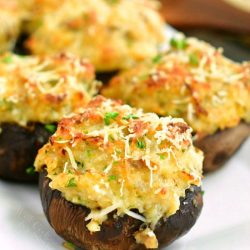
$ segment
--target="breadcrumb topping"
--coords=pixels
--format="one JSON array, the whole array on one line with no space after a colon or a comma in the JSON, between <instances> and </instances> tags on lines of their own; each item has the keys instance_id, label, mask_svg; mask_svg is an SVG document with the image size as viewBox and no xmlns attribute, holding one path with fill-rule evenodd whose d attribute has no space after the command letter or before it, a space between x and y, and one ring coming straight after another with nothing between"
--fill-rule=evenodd
<instances>
[{"instance_id":1,"label":"breadcrumb topping","mask_svg":"<svg viewBox=\"0 0 250 250\"><path fill-rule=\"evenodd\" d=\"M250 121L250 64L247 62L241 64L232 61L223 56L222 48L217 49L206 43L193 38L182 38L171 39L169 51L128 70L113 78L107 88L103 90L102 94L107 97L121 99L125 102L133 106L141 108L148 112L154 112L162 116L167 115L184 118L197 134L197 136L203 136L214 133L218 130L236 126L243 119Z\"/></svg>"},{"instance_id":2,"label":"breadcrumb topping","mask_svg":"<svg viewBox=\"0 0 250 250\"><path fill-rule=\"evenodd\" d=\"M46 165L51 188L59 190L68 201L88 207L92 210L85 219L88 223L87 228L91 231L101 230L101 223L106 220L109 213L114 212L119 216L128 215L147 224L148 231L136 234L137 241L144 241L146 246L157 246L157 241L153 232L155 226L162 217L168 217L176 213L180 205L180 197L185 197L185 191L193 185L199 186L201 182L201 177L203 154L192 145L191 128L181 119L166 117L159 118L155 113L145 113L138 109L98 96L90 102L83 112L64 119L60 122L57 130L48 143L40 150L35 162L36 169L40 172Z\"/></svg>"},{"instance_id":3,"label":"breadcrumb topping","mask_svg":"<svg viewBox=\"0 0 250 250\"><path fill-rule=\"evenodd\" d=\"M146 58L154 56L158 51L158 44L165 42L165 23L157 11L157 2L149 0L120 0L116 1L100 0L83 0L60 1L54 0L46 1L34 0L38 4L34 5L35 21L31 19L31 23L29 29L33 29L32 35L27 42L27 47L31 50L33 54L52 54L56 52L70 52L88 58L94 64L98 71L105 71L116 70L122 68L127 68L135 62L141 61Z\"/></svg>"},{"instance_id":4,"label":"breadcrumb topping","mask_svg":"<svg viewBox=\"0 0 250 250\"><path fill-rule=\"evenodd\" d=\"M57 122L64 116L77 111L86 105L93 95L96 94L99 83L95 80L94 68L88 61L81 59L69 54L60 54L53 56L19 56L11 53L7 53L0 56L0 122L13 122L23 126L30 122L52 123Z\"/></svg>"}]
</instances>

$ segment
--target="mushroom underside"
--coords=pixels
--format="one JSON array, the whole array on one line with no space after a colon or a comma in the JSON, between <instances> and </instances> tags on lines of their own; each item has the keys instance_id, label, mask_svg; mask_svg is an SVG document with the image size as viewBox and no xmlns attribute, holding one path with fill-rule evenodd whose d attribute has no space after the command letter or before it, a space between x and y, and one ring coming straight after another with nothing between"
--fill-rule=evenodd
<instances>
[{"instance_id":1,"label":"mushroom underside","mask_svg":"<svg viewBox=\"0 0 250 250\"><path fill-rule=\"evenodd\" d=\"M39 149L48 141L50 134L45 128L43 124L35 123L30 124L26 127L22 127L16 124L8 123L2 123L0 126L1 130L0 137L0 177L8 180L29 182L33 182L38 180L38 174L29 174L26 172L27 168L32 168L35 157Z\"/></svg>"},{"instance_id":2,"label":"mushroom underside","mask_svg":"<svg viewBox=\"0 0 250 250\"><path fill-rule=\"evenodd\" d=\"M84 220L91 210L83 206L74 204L65 199L58 190L53 190L49 187L50 179L46 177L47 173L44 169L40 174L39 181L40 193L43 209L47 219L58 235L81 249L90 250L108 250L112 249L121 250L142 250L146 249L144 245L135 243L134 233L144 226L142 222L126 215L122 217L118 216L115 216L116 210L108 215L108 219L102 223L100 232L90 233L86 227L88 223ZM193 186L187 190L185 197L180 199L181 203L180 208L176 213L168 218L162 218L158 223L154 231L159 243L160 248L166 246L190 230L195 223L201 211L203 204L201 191L201 187Z\"/></svg>"},{"instance_id":3,"label":"mushroom underside","mask_svg":"<svg viewBox=\"0 0 250 250\"><path fill-rule=\"evenodd\" d=\"M203 165L203 171L206 173L214 171L221 167L240 147L243 143L250 135L250 124L244 123L246 122L241 122L238 126L231 128L226 129L219 131L212 135L207 136L201 139L194 142L194 145L199 148L204 152L205 157Z\"/></svg>"}]
</instances>

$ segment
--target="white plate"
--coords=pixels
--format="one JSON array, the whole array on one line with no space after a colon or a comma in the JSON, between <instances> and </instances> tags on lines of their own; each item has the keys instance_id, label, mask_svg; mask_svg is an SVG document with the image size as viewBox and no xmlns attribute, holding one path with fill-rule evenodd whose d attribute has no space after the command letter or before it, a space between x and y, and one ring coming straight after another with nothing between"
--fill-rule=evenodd
<instances>
[{"instance_id":1,"label":"white plate","mask_svg":"<svg viewBox=\"0 0 250 250\"><path fill-rule=\"evenodd\" d=\"M167 250L233 250L237 249L242 250L250 250L250 196L249 192L250 188L250 138L231 160L220 170L210 175L205 178L203 187L205 191L204 198L204 205L202 213L199 219L193 228L188 234L172 245ZM63 240L55 234L47 222L43 214L38 191L36 186L30 186L11 183L0 181L0 249L7 250L28 250L32 249L41 250L58 250L62 249Z\"/></svg>"}]
</instances>

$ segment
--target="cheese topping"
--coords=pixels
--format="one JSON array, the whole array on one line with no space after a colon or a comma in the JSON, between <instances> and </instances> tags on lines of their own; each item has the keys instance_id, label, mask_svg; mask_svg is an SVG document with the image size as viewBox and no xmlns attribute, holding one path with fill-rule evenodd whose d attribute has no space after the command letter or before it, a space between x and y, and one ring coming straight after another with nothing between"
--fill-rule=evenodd
<instances>
[{"instance_id":1,"label":"cheese topping","mask_svg":"<svg viewBox=\"0 0 250 250\"><path fill-rule=\"evenodd\" d=\"M88 62L68 54L62 54L54 56L34 57L36 56L19 56L8 53L0 56L0 122L13 122L24 126L29 122L34 122L49 123L58 122L64 116L77 111L86 105L92 96L96 94L99 83L94 80L95 75L93 66Z\"/></svg>"},{"instance_id":2,"label":"cheese topping","mask_svg":"<svg viewBox=\"0 0 250 250\"><path fill-rule=\"evenodd\" d=\"M204 136L208 134L212 134L218 130L236 126L242 118L250 122L250 64L246 62L241 64L232 61L224 57L221 49L217 49L206 43L193 38L183 38L171 39L171 47L169 51L143 63L114 77L109 86L102 92L104 96L121 99L125 102L133 106L141 108L148 112L154 112L162 116L167 115L184 118L199 136Z\"/></svg>"},{"instance_id":3,"label":"cheese topping","mask_svg":"<svg viewBox=\"0 0 250 250\"><path fill-rule=\"evenodd\" d=\"M28 48L35 54L51 54L64 51L73 53L90 59L90 60L99 71L114 70L121 68L125 68L136 62L155 55L158 51L158 45L164 41L165 27L164 21L157 12L157 2L149 0L119 0L115 1L101 0L84 0L58 1L53 0L48 1L32 0L39 3L34 5L35 21L31 17L32 29L35 31L27 43Z\"/></svg>"},{"instance_id":4,"label":"cheese topping","mask_svg":"<svg viewBox=\"0 0 250 250\"><path fill-rule=\"evenodd\" d=\"M152 113L144 113L139 109L132 108L127 105L122 105L118 102L112 101L99 96L91 101L82 113L64 119L60 122L57 130L48 143L40 150L35 162L36 170L41 171L46 165L51 188L59 190L68 201L85 206L91 209L90 213L85 219L88 223L87 228L92 232L101 230L101 225L109 213L114 212L119 216L127 215L146 223L148 231L139 231L135 236L138 242L144 242L147 247L157 246L157 240L153 232L156 224L163 217L168 217L176 213L180 205L180 197L185 197L185 191L193 185L199 186L201 182L201 176L203 156L201 152L192 145L191 129L183 120L169 117L160 118Z\"/></svg>"}]
</instances>

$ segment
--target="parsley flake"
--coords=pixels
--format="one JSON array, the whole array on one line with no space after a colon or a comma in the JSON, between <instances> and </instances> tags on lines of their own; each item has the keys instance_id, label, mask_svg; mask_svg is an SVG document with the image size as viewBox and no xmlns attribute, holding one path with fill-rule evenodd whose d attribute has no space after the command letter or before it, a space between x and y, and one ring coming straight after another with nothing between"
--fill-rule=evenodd
<instances>
[{"instance_id":1,"label":"parsley flake","mask_svg":"<svg viewBox=\"0 0 250 250\"><path fill-rule=\"evenodd\" d=\"M57 126L53 124L47 124L44 126L47 131L52 134L54 134L56 132Z\"/></svg>"},{"instance_id":2,"label":"parsley flake","mask_svg":"<svg viewBox=\"0 0 250 250\"><path fill-rule=\"evenodd\" d=\"M33 166L26 168L26 174L30 175L34 175L35 174L35 170L34 166Z\"/></svg>"},{"instance_id":3,"label":"parsley flake","mask_svg":"<svg viewBox=\"0 0 250 250\"><path fill-rule=\"evenodd\" d=\"M160 159L163 160L165 159L165 155L160 155Z\"/></svg>"},{"instance_id":4,"label":"parsley flake","mask_svg":"<svg viewBox=\"0 0 250 250\"><path fill-rule=\"evenodd\" d=\"M145 143L144 142L137 139L136 145L138 147L136 148L143 149L145 148Z\"/></svg>"},{"instance_id":5,"label":"parsley flake","mask_svg":"<svg viewBox=\"0 0 250 250\"><path fill-rule=\"evenodd\" d=\"M198 66L199 64L199 60L197 55L195 54L190 54L189 57L189 63L193 65L194 66Z\"/></svg>"},{"instance_id":6,"label":"parsley flake","mask_svg":"<svg viewBox=\"0 0 250 250\"><path fill-rule=\"evenodd\" d=\"M67 187L76 187L77 185L75 179L76 178L71 178L68 182L66 186Z\"/></svg>"},{"instance_id":7,"label":"parsley flake","mask_svg":"<svg viewBox=\"0 0 250 250\"><path fill-rule=\"evenodd\" d=\"M172 38L170 41L170 45L174 48L181 50L182 50L186 49L188 45L187 40L183 38L184 39L180 39Z\"/></svg>"},{"instance_id":8,"label":"parsley flake","mask_svg":"<svg viewBox=\"0 0 250 250\"><path fill-rule=\"evenodd\" d=\"M162 56L163 55L159 54L155 56L152 60L153 63L156 64L160 62L162 58Z\"/></svg>"},{"instance_id":9,"label":"parsley flake","mask_svg":"<svg viewBox=\"0 0 250 250\"><path fill-rule=\"evenodd\" d=\"M76 248L74 244L70 242L65 242L63 245L66 249L71 250L76 250Z\"/></svg>"},{"instance_id":10,"label":"parsley flake","mask_svg":"<svg viewBox=\"0 0 250 250\"><path fill-rule=\"evenodd\" d=\"M139 117L133 114L130 114L121 118L124 120L135 119L136 119L140 118Z\"/></svg>"},{"instance_id":11,"label":"parsley flake","mask_svg":"<svg viewBox=\"0 0 250 250\"><path fill-rule=\"evenodd\" d=\"M116 176L115 175L111 175L110 177L109 175L109 180L111 181L116 180Z\"/></svg>"},{"instance_id":12,"label":"parsley flake","mask_svg":"<svg viewBox=\"0 0 250 250\"><path fill-rule=\"evenodd\" d=\"M106 112L104 119L105 125L110 125L112 119L113 120L120 114L117 112L108 112L107 114Z\"/></svg>"},{"instance_id":13,"label":"parsley flake","mask_svg":"<svg viewBox=\"0 0 250 250\"><path fill-rule=\"evenodd\" d=\"M11 63L13 62L13 60L12 56L7 56L1 60L3 61L1 62L8 63L6 64Z\"/></svg>"}]
</instances>

